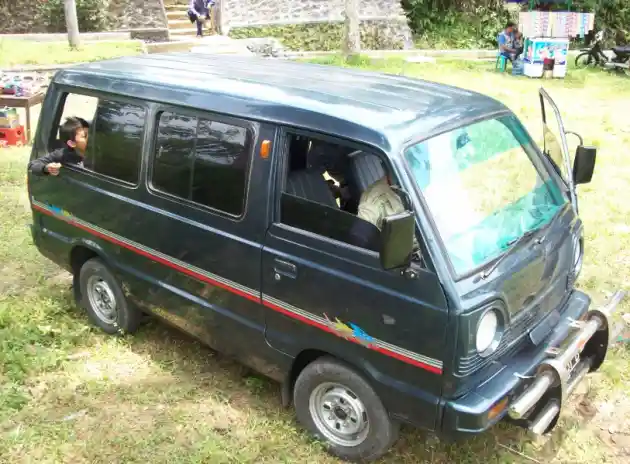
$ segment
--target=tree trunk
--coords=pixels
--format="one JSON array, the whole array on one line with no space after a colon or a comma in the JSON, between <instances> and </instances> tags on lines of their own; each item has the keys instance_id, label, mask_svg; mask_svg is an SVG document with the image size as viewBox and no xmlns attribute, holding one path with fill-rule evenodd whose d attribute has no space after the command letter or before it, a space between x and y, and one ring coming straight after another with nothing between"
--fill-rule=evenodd
<instances>
[{"instance_id":1,"label":"tree trunk","mask_svg":"<svg viewBox=\"0 0 630 464\"><path fill-rule=\"evenodd\" d=\"M69 44L71 48L77 48L80 44L79 31L76 8L76 4L75 0L64 0L64 8L65 12L66 26L68 34L68 38Z\"/></svg>"},{"instance_id":2,"label":"tree trunk","mask_svg":"<svg viewBox=\"0 0 630 464\"><path fill-rule=\"evenodd\" d=\"M358 0L345 0L345 34L343 46L343 52L346 58L358 55L360 52L361 47L360 34L360 26L358 6Z\"/></svg>"}]
</instances>

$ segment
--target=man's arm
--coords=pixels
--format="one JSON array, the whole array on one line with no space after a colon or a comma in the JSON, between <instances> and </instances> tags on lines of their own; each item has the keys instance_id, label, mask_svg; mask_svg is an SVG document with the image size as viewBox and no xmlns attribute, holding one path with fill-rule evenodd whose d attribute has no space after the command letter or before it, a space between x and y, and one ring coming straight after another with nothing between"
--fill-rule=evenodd
<instances>
[{"instance_id":1,"label":"man's arm","mask_svg":"<svg viewBox=\"0 0 630 464\"><path fill-rule=\"evenodd\" d=\"M189 6L190 11L192 11L196 16L200 17L201 15L195 8L195 0L191 0Z\"/></svg>"},{"instance_id":2,"label":"man's arm","mask_svg":"<svg viewBox=\"0 0 630 464\"><path fill-rule=\"evenodd\" d=\"M380 208L376 204L372 203L364 202L359 205L357 217L370 223L374 225L380 229L381 213Z\"/></svg>"},{"instance_id":3,"label":"man's arm","mask_svg":"<svg viewBox=\"0 0 630 464\"><path fill-rule=\"evenodd\" d=\"M515 53L515 50L514 50L509 47L508 48L507 39L504 35L500 35L498 40L500 49L502 52L511 53Z\"/></svg>"},{"instance_id":4,"label":"man's arm","mask_svg":"<svg viewBox=\"0 0 630 464\"><path fill-rule=\"evenodd\" d=\"M37 159L30 161L27 168L32 174L41 176L48 175L48 171L46 169L46 165L53 163L60 163L62 159L62 153L58 151L54 151L43 156Z\"/></svg>"}]
</instances>

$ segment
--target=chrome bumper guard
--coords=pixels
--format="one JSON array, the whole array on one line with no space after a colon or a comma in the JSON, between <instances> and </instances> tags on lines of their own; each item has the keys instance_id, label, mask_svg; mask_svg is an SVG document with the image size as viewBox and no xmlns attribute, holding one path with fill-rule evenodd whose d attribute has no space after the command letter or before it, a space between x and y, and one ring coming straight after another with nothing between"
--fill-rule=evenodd
<instances>
[{"instance_id":1,"label":"chrome bumper guard","mask_svg":"<svg viewBox=\"0 0 630 464\"><path fill-rule=\"evenodd\" d=\"M508 413L511 418L516 420L533 418L529 424L529 430L536 434L542 434L548 432L556 423L563 404L566 399L589 372L598 369L605 358L609 340L610 317L625 295L623 291L617 291L604 307L590 310L581 321L572 321L571 326L577 331L568 337L561 348L548 348L547 353L550 357L541 363L535 376L535 380L509 406ZM584 357L580 356L589 343L597 333L606 339L593 340L598 345L591 350L595 352L590 356ZM544 405L538 403L544 398L546 402Z\"/></svg>"}]
</instances>

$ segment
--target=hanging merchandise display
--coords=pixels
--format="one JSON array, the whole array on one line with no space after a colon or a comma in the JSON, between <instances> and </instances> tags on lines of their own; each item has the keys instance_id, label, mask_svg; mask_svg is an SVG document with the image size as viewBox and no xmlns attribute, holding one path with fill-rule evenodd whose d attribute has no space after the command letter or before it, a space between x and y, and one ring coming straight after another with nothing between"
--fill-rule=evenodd
<instances>
[{"instance_id":1,"label":"hanging merchandise display","mask_svg":"<svg viewBox=\"0 0 630 464\"><path fill-rule=\"evenodd\" d=\"M527 37L571 38L576 37L584 38L589 31L593 30L595 17L594 13L562 12L536 11L530 11L519 13L519 30Z\"/></svg>"}]
</instances>

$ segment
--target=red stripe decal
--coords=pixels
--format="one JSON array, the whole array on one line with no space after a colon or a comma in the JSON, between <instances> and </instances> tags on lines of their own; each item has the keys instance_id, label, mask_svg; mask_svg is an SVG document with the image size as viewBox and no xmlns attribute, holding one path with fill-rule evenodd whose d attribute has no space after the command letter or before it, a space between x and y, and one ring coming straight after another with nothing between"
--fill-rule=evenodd
<instances>
[{"instance_id":1,"label":"red stripe decal","mask_svg":"<svg viewBox=\"0 0 630 464\"><path fill-rule=\"evenodd\" d=\"M416 360L414 359L392 351L386 348L379 347L371 344L364 344L355 338L340 337L349 341L385 355L415 366L436 374L442 374L442 369ZM337 336L340 336L337 332L326 325L312 320L287 310L264 299L263 304L267 307L273 310L281 313L287 316L305 323Z\"/></svg>"},{"instance_id":2,"label":"red stripe decal","mask_svg":"<svg viewBox=\"0 0 630 464\"><path fill-rule=\"evenodd\" d=\"M74 220L70 217L57 214L44 207L32 203L33 208L47 215L60 219L65 222L91 234L129 250L140 255L190 276L194 278L225 290L252 301L260 303L273 310L286 316L309 325L377 352L436 374L442 374L442 369L416 360L385 348L369 344L365 344L355 338L347 337L342 337L334 330L325 324L315 321L258 297L249 294L239 289L218 281L168 260L110 236Z\"/></svg>"}]
</instances>

